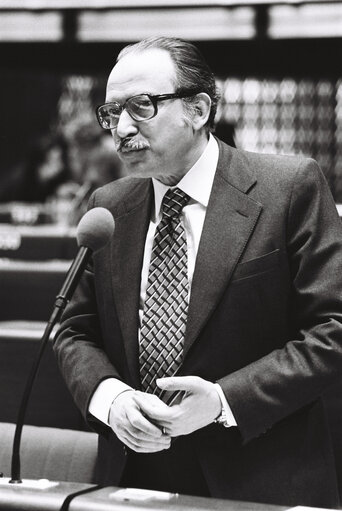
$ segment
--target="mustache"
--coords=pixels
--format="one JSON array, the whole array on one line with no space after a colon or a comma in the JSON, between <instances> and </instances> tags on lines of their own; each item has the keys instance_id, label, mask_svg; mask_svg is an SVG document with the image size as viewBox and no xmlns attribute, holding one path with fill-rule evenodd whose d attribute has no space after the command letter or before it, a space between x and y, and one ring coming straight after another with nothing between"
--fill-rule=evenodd
<instances>
[{"instance_id":1,"label":"mustache","mask_svg":"<svg viewBox=\"0 0 342 511\"><path fill-rule=\"evenodd\" d=\"M138 138L126 137L119 141L117 148L117 151L122 151L122 149L133 150L137 150L146 149L150 147L147 141L136 139Z\"/></svg>"}]
</instances>

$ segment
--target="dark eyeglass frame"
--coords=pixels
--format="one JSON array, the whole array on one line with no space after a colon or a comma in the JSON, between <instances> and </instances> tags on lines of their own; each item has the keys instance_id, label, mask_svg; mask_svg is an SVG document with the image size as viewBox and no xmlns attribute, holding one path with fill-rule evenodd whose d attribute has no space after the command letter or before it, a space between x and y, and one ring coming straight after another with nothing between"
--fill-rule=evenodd
<instances>
[{"instance_id":1,"label":"dark eyeglass frame","mask_svg":"<svg viewBox=\"0 0 342 511\"><path fill-rule=\"evenodd\" d=\"M119 118L124 109L125 109L128 102L137 97L144 96L148 97L152 104L154 109L154 111L152 115L146 118L136 118L127 108L127 110L131 118L137 122L141 122L149 120L156 116L158 112L158 102L173 99L180 99L192 97L198 94L201 91L181 91L173 93L168 93L156 95L153 95L145 93L138 94L131 97L126 100L123 105L115 101L111 102L105 103L96 107L96 116L99 123L102 128L108 130L115 129L117 126ZM101 108L111 105L119 106L119 112L116 124L111 127L106 127L102 125L100 113Z\"/></svg>"}]
</instances>

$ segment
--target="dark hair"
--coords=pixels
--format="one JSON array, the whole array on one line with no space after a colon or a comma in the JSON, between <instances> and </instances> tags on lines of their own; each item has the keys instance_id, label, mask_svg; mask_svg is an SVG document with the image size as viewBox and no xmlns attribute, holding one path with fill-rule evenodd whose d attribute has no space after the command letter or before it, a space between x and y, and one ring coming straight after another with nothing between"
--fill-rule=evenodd
<instances>
[{"instance_id":1,"label":"dark hair","mask_svg":"<svg viewBox=\"0 0 342 511\"><path fill-rule=\"evenodd\" d=\"M205 126L207 130L214 130L214 120L216 113L219 96L217 90L214 75L197 47L191 43L178 38L166 37L150 37L137 43L126 46L119 54L117 58L117 62L123 57L130 53L139 52L150 49L162 49L167 51L175 65L177 81L176 86L178 90L194 91L194 93L204 92L208 94L211 99L211 108L209 117ZM191 106L191 99L183 99L183 101Z\"/></svg>"}]
</instances>

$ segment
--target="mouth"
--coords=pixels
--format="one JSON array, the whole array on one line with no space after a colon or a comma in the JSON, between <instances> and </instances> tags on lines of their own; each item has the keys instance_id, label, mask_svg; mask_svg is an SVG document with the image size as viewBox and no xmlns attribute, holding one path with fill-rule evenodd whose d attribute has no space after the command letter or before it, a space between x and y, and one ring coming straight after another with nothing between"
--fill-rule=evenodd
<instances>
[{"instance_id":1,"label":"mouth","mask_svg":"<svg viewBox=\"0 0 342 511\"><path fill-rule=\"evenodd\" d=\"M130 140L123 140L120 144L118 150L118 152L125 154L142 151L148 149L149 145L142 141Z\"/></svg>"}]
</instances>

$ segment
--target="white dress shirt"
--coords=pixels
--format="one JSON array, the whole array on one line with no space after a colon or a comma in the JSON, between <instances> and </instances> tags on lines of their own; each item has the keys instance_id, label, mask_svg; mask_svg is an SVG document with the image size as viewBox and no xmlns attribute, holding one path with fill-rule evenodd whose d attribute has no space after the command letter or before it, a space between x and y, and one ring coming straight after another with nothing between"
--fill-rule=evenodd
<instances>
[{"instance_id":1,"label":"white dress shirt","mask_svg":"<svg viewBox=\"0 0 342 511\"><path fill-rule=\"evenodd\" d=\"M189 297L190 299L192 279L200 240L212 186L217 166L219 153L217 141L210 135L209 141L203 153L193 166L178 183L177 187L190 196L190 202L182 209L181 220L184 227L187 239L188 263ZM141 282L139 312L140 324L141 324L146 293L151 256L155 231L162 217L161 207L163 198L170 186L164 185L156 179L152 179L154 190L154 205L146 238L143 263L141 275ZM90 401L89 412L98 419L107 424L111 405L114 399L121 393L132 388L115 378L109 378L100 383ZM216 383L216 387L226 414L228 425L233 426L237 425L234 417L220 386Z\"/></svg>"}]
</instances>

